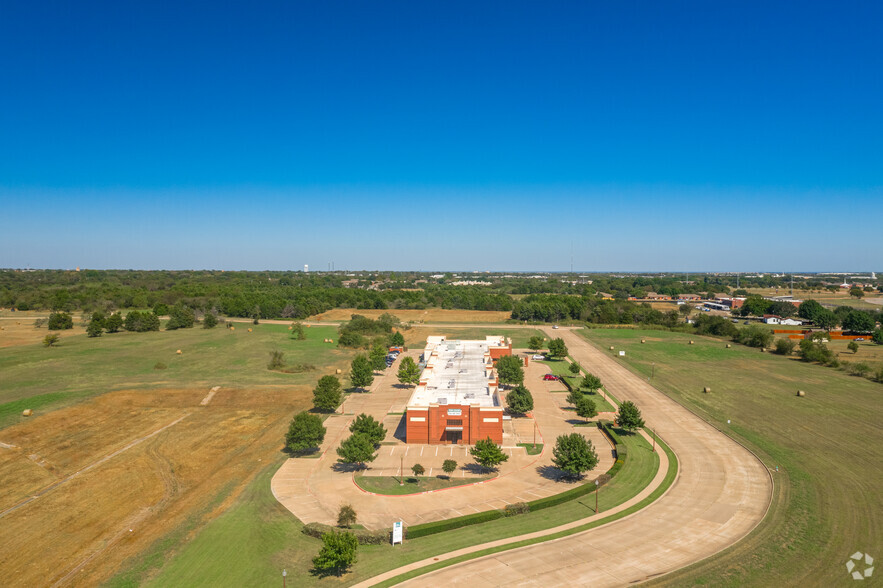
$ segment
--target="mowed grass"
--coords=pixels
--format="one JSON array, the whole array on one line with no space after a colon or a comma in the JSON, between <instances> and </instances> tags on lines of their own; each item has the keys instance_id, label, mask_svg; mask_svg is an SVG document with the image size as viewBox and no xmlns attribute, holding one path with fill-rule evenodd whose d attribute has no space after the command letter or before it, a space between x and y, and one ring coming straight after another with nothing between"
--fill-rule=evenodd
<instances>
[{"instance_id":1,"label":"mowed grass","mask_svg":"<svg viewBox=\"0 0 883 588\"><path fill-rule=\"evenodd\" d=\"M364 476L358 475L354 477L355 483L364 490L378 494L389 495L401 495L414 494L429 491L445 489L463 485L477 483L490 477L453 478L434 476L415 476L405 473L403 485L398 476Z\"/></svg>"},{"instance_id":2,"label":"mowed grass","mask_svg":"<svg viewBox=\"0 0 883 588\"><path fill-rule=\"evenodd\" d=\"M848 557L856 551L872 551L883 544L883 493L879 492L883 479L883 385L826 368L736 345L726 350L726 341L659 331L587 330L582 334L609 354L608 346L627 351L621 361L646 378L653 372L652 384L754 450L774 473L775 489L772 509L762 524L743 541L706 561L658 580L657 584L749 586L794 585L846 585L850 580L843 568ZM798 389L806 391L804 399L795 396ZM711 394L702 393L704 385L711 387Z\"/></svg>"},{"instance_id":3,"label":"mowed grass","mask_svg":"<svg viewBox=\"0 0 883 588\"><path fill-rule=\"evenodd\" d=\"M540 362L550 367L548 371L563 378L567 378L574 386L578 385L584 376L586 370L583 370L579 376L573 376L569 370L571 363L563 360L546 360ZM600 394L583 389L583 393L593 400L598 412L615 412L616 408L604 397Z\"/></svg>"},{"instance_id":4,"label":"mowed grass","mask_svg":"<svg viewBox=\"0 0 883 588\"><path fill-rule=\"evenodd\" d=\"M296 586L350 585L397 567L460 548L556 526L594 514L595 498L592 494L557 506L532 513L497 520L407 541L402 546L369 545L359 546L358 561L350 572L339 578L332 576L322 578L311 573L312 561L322 543L301 533L302 524L273 498L270 487L273 468L262 473L229 510L211 523L167 562L148 585L153 586L259 586L279 583L282 569L288 569L288 585ZM629 456L625 466L613 480L600 490L599 503L602 512L629 499L651 482L658 468L659 459L645 440L635 435L626 435L624 440L628 447ZM561 482L561 491L575 487L573 483ZM581 483L590 483L595 474L589 476Z\"/></svg>"},{"instance_id":5,"label":"mowed grass","mask_svg":"<svg viewBox=\"0 0 883 588\"><path fill-rule=\"evenodd\" d=\"M336 327L313 327L306 329L307 339L300 341L290 339L287 326L272 324L249 325L237 323L234 331L220 326L213 329L194 328L160 332L107 334L98 338L62 333L59 347L46 348L39 344L22 345L0 349L0 428L20 421L22 409L31 408L38 412L45 412L94 395L121 389L210 387L216 385L234 387L313 384L322 375L340 367L346 372L354 351L341 349L322 340L337 337ZM283 373L267 370L267 363L272 350L282 351L288 364L305 363L317 366L317 370L296 374ZM155 369L158 362L166 365L165 369Z\"/></svg>"}]
</instances>

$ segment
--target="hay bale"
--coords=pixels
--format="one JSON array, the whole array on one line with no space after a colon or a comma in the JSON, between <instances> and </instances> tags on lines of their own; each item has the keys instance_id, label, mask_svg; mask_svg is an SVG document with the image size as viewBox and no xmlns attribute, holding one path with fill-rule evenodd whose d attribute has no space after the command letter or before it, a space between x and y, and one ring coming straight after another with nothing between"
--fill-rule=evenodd
<instances>
[{"instance_id":1,"label":"hay bale","mask_svg":"<svg viewBox=\"0 0 883 588\"><path fill-rule=\"evenodd\" d=\"M334 342L333 339L329 339L329 343L333 343Z\"/></svg>"},{"instance_id":2,"label":"hay bale","mask_svg":"<svg viewBox=\"0 0 883 588\"><path fill-rule=\"evenodd\" d=\"M612 351L615 349L614 346L610 346L609 349Z\"/></svg>"},{"instance_id":3,"label":"hay bale","mask_svg":"<svg viewBox=\"0 0 883 588\"><path fill-rule=\"evenodd\" d=\"M641 343L643 344L647 342L646 341L645 339L641 339Z\"/></svg>"},{"instance_id":4,"label":"hay bale","mask_svg":"<svg viewBox=\"0 0 883 588\"><path fill-rule=\"evenodd\" d=\"M692 341L691 339L689 342L690 345L693 345L694 343L693 339Z\"/></svg>"},{"instance_id":5,"label":"hay bale","mask_svg":"<svg viewBox=\"0 0 883 588\"><path fill-rule=\"evenodd\" d=\"M798 390L797 392L797 396L800 397L805 397L805 391L802 390Z\"/></svg>"},{"instance_id":6,"label":"hay bale","mask_svg":"<svg viewBox=\"0 0 883 588\"><path fill-rule=\"evenodd\" d=\"M726 348L729 348L727 349L731 348L731 344L727 343L729 344L726 344Z\"/></svg>"},{"instance_id":7,"label":"hay bale","mask_svg":"<svg viewBox=\"0 0 883 588\"><path fill-rule=\"evenodd\" d=\"M32 409L26 409L22 411L22 416L27 417L31 416L33 413Z\"/></svg>"},{"instance_id":8,"label":"hay bale","mask_svg":"<svg viewBox=\"0 0 883 588\"><path fill-rule=\"evenodd\" d=\"M289 325L288 330L293 330L293 328L294 327L290 326Z\"/></svg>"},{"instance_id":9,"label":"hay bale","mask_svg":"<svg viewBox=\"0 0 883 588\"><path fill-rule=\"evenodd\" d=\"M183 353L181 349L177 349L176 352L177 355L181 355Z\"/></svg>"},{"instance_id":10,"label":"hay bale","mask_svg":"<svg viewBox=\"0 0 883 588\"><path fill-rule=\"evenodd\" d=\"M252 328L248 328L247 330L248 332L252 332Z\"/></svg>"},{"instance_id":11,"label":"hay bale","mask_svg":"<svg viewBox=\"0 0 883 588\"><path fill-rule=\"evenodd\" d=\"M336 370L336 374L342 374L342 370L339 368L337 369Z\"/></svg>"},{"instance_id":12,"label":"hay bale","mask_svg":"<svg viewBox=\"0 0 883 588\"><path fill-rule=\"evenodd\" d=\"M709 394L707 393L711 393L711 388L709 387L704 387L703 392L704 393Z\"/></svg>"},{"instance_id":13,"label":"hay bale","mask_svg":"<svg viewBox=\"0 0 883 588\"><path fill-rule=\"evenodd\" d=\"M235 327L231 326L230 329L232 331L236 330L235 329Z\"/></svg>"}]
</instances>

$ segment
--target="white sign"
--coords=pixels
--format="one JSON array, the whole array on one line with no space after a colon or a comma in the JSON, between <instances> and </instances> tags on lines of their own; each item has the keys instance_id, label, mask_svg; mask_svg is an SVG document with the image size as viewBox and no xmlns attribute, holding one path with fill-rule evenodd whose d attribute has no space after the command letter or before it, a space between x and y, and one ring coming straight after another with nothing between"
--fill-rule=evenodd
<instances>
[{"instance_id":1,"label":"white sign","mask_svg":"<svg viewBox=\"0 0 883 588\"><path fill-rule=\"evenodd\" d=\"M462 416L462 409L448 409L447 413L449 417L450 416Z\"/></svg>"},{"instance_id":2,"label":"white sign","mask_svg":"<svg viewBox=\"0 0 883 588\"><path fill-rule=\"evenodd\" d=\"M392 544L401 543L403 542L403 521L398 521L394 523L392 535Z\"/></svg>"},{"instance_id":3,"label":"white sign","mask_svg":"<svg viewBox=\"0 0 883 588\"><path fill-rule=\"evenodd\" d=\"M626 354L626 352L624 351L619 351L619 356L625 356Z\"/></svg>"}]
</instances>

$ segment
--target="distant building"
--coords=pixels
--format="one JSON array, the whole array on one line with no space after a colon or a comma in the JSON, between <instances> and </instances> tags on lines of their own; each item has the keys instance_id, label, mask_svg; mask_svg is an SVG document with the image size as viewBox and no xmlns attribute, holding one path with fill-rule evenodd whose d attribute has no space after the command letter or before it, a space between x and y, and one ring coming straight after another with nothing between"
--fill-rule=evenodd
<instances>
[{"instance_id":1,"label":"distant building","mask_svg":"<svg viewBox=\"0 0 883 588\"><path fill-rule=\"evenodd\" d=\"M694 301L701 300L701 296L697 294L679 294L678 296L678 300L685 301Z\"/></svg>"},{"instance_id":2,"label":"distant building","mask_svg":"<svg viewBox=\"0 0 883 588\"><path fill-rule=\"evenodd\" d=\"M598 292L598 296L602 298L604 300L613 300L614 298L612 294L604 292Z\"/></svg>"},{"instance_id":3,"label":"distant building","mask_svg":"<svg viewBox=\"0 0 883 588\"><path fill-rule=\"evenodd\" d=\"M648 292L645 296L646 299L653 300L661 300L665 301L667 300L671 300L671 297L667 295L661 294L654 292Z\"/></svg>"},{"instance_id":4,"label":"distant building","mask_svg":"<svg viewBox=\"0 0 883 588\"><path fill-rule=\"evenodd\" d=\"M304 273L308 273L309 269L309 268L308 264L305 264L303 269Z\"/></svg>"}]
</instances>

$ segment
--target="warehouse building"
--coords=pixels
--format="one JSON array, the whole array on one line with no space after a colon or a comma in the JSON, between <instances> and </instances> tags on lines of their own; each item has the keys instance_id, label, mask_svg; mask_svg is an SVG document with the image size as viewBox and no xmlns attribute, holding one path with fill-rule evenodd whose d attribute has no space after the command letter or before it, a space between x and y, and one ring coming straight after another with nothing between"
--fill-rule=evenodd
<instances>
[{"instance_id":1,"label":"warehouse building","mask_svg":"<svg viewBox=\"0 0 883 588\"><path fill-rule=\"evenodd\" d=\"M503 409L494 361L500 357L512 354L511 340L500 336L490 336L483 340L448 340L443 336L428 337L423 356L425 366L418 385L408 403L406 411L406 442L433 444L473 444L478 440L490 437L496 443L502 443Z\"/></svg>"}]
</instances>

